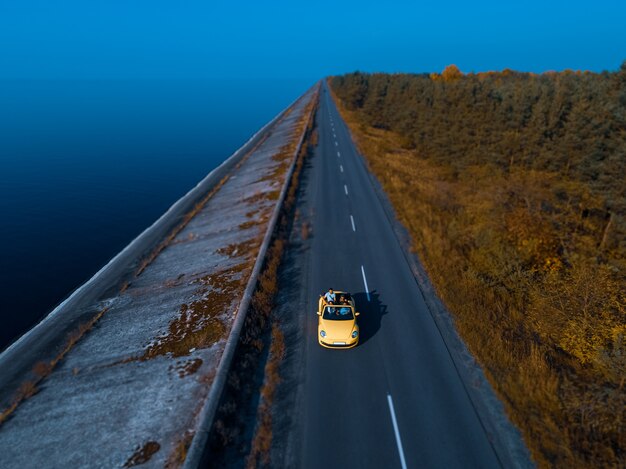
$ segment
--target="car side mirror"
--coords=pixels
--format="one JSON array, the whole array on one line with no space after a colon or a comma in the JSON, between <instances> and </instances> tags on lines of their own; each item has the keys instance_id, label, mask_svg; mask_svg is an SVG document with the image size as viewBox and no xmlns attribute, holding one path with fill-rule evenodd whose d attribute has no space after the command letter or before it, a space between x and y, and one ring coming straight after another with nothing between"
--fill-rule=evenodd
<instances>
[{"instance_id":1,"label":"car side mirror","mask_svg":"<svg viewBox=\"0 0 626 469\"><path fill-rule=\"evenodd\" d=\"M321 316L321 312L317 311L316 314L319 316Z\"/></svg>"},{"instance_id":2,"label":"car side mirror","mask_svg":"<svg viewBox=\"0 0 626 469\"><path fill-rule=\"evenodd\" d=\"M360 312L355 312L355 316L359 316L360 314Z\"/></svg>"}]
</instances>

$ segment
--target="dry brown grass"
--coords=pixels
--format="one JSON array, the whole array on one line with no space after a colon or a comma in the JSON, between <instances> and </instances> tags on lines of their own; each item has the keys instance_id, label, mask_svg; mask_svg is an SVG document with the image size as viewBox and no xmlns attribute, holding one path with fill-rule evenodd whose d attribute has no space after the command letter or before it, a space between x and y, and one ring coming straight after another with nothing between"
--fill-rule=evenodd
<instances>
[{"instance_id":1,"label":"dry brown grass","mask_svg":"<svg viewBox=\"0 0 626 469\"><path fill-rule=\"evenodd\" d=\"M37 393L37 389L36 385L39 380L37 382L29 381L24 381L20 386L14 397L12 402L10 406L3 410L0 414L0 425L6 421L12 414L23 400L27 399Z\"/></svg>"},{"instance_id":2,"label":"dry brown grass","mask_svg":"<svg viewBox=\"0 0 626 469\"><path fill-rule=\"evenodd\" d=\"M35 376L42 377L46 376L51 372L52 368L52 364L47 362L44 362L40 361L35 364L33 368L33 373Z\"/></svg>"},{"instance_id":3,"label":"dry brown grass","mask_svg":"<svg viewBox=\"0 0 626 469\"><path fill-rule=\"evenodd\" d=\"M256 182L261 182L268 181L272 182L279 181L284 175L290 166L295 148L295 142L291 141L279 148L279 151L272 155L272 160L278 163L272 171L260 177Z\"/></svg>"},{"instance_id":4,"label":"dry brown grass","mask_svg":"<svg viewBox=\"0 0 626 469\"><path fill-rule=\"evenodd\" d=\"M172 366L170 366L170 370L174 370L178 374L181 379L192 374L196 373L203 363L202 359L198 358L194 358L194 359L178 361Z\"/></svg>"},{"instance_id":5,"label":"dry brown grass","mask_svg":"<svg viewBox=\"0 0 626 469\"><path fill-rule=\"evenodd\" d=\"M310 223L304 221L301 225L301 236L303 240L307 240L310 237L311 233L311 227Z\"/></svg>"},{"instance_id":6,"label":"dry brown grass","mask_svg":"<svg viewBox=\"0 0 626 469\"><path fill-rule=\"evenodd\" d=\"M66 342L59 353L49 362L37 362L34 366L32 372L32 378L23 382L16 392L10 405L0 413L0 426L8 419L23 401L36 394L38 385L46 378L50 375L56 366L85 334L90 331L97 322L106 312L109 308L103 308L90 320L86 323L82 323L73 331L69 334Z\"/></svg>"},{"instance_id":7,"label":"dry brown grass","mask_svg":"<svg viewBox=\"0 0 626 469\"><path fill-rule=\"evenodd\" d=\"M453 314L459 334L482 365L490 382L504 403L511 419L521 430L535 460L543 467L617 467L623 464L626 445L626 394L624 386L626 371L625 346L626 328L619 325L618 311L624 324L624 292L611 283L611 275L602 267L581 264L565 269L556 248L563 233L556 231L542 212L549 189L559 182L551 174L535 171L530 175L517 170L505 173L486 167L471 167L466 174L451 174L448 168L403 149L403 138L390 132L362 125L357 114L348 111L338 102L339 108L371 170L382 184L401 222L411 232L414 252L418 253L440 297ZM519 197L519 204L507 205L512 197ZM583 231L585 220L581 218L576 230Z\"/></svg>"},{"instance_id":8,"label":"dry brown grass","mask_svg":"<svg viewBox=\"0 0 626 469\"><path fill-rule=\"evenodd\" d=\"M272 427L272 406L277 387L281 381L279 371L280 365L286 353L284 335L277 323L273 323L272 329L269 356L265 368L265 379L260 392L261 398L257 413L257 426L246 465L250 469L256 468L259 462L266 466L270 462L269 455L273 436Z\"/></svg>"},{"instance_id":9,"label":"dry brown grass","mask_svg":"<svg viewBox=\"0 0 626 469\"><path fill-rule=\"evenodd\" d=\"M241 261L236 266L213 273L199 278L193 282L200 285L194 294L198 299L181 305L177 317L170 322L167 332L153 341L147 348L141 359L146 360L162 355L170 355L176 357L186 356L194 350L210 347L223 337L227 330L224 322L229 309L236 305L236 299L242 294L245 283L251 269L250 257L251 251L236 248L232 248L227 255L232 257L239 256Z\"/></svg>"},{"instance_id":10,"label":"dry brown grass","mask_svg":"<svg viewBox=\"0 0 626 469\"><path fill-rule=\"evenodd\" d=\"M266 195L263 191L258 191L253 194L243 199L242 198L242 203L251 204L255 204L258 202L266 199ZM247 212L250 213L254 213L252 212Z\"/></svg>"},{"instance_id":11,"label":"dry brown grass","mask_svg":"<svg viewBox=\"0 0 626 469\"><path fill-rule=\"evenodd\" d=\"M142 445L137 447L134 452L125 463L123 467L131 467L143 464L149 461L154 454L160 450L160 443L153 441L148 441Z\"/></svg>"},{"instance_id":12,"label":"dry brown grass","mask_svg":"<svg viewBox=\"0 0 626 469\"><path fill-rule=\"evenodd\" d=\"M173 469L181 467L184 463L190 446L193 439L194 433L188 430L176 443L172 452L169 456L165 464L165 469Z\"/></svg>"},{"instance_id":13,"label":"dry brown grass","mask_svg":"<svg viewBox=\"0 0 626 469\"><path fill-rule=\"evenodd\" d=\"M316 147L318 143L319 135L318 129L316 128L314 128L311 133L311 135L309 139L309 145L312 147Z\"/></svg>"},{"instance_id":14,"label":"dry brown grass","mask_svg":"<svg viewBox=\"0 0 626 469\"><path fill-rule=\"evenodd\" d=\"M259 247L261 241L260 237L256 236L258 237L248 239L244 241L236 243L232 243L224 247L217 250L217 253L228 256L232 258L243 256L248 257Z\"/></svg>"},{"instance_id":15,"label":"dry brown grass","mask_svg":"<svg viewBox=\"0 0 626 469\"><path fill-rule=\"evenodd\" d=\"M251 228L258 225L260 221L256 220L250 220L245 222L244 222L239 225L239 229L244 230Z\"/></svg>"}]
</instances>

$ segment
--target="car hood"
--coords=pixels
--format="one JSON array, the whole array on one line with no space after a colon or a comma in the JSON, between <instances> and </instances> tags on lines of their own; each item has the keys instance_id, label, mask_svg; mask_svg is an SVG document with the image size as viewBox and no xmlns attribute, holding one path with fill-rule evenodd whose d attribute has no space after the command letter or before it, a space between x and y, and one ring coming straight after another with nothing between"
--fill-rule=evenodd
<instances>
[{"instance_id":1,"label":"car hood","mask_svg":"<svg viewBox=\"0 0 626 469\"><path fill-rule=\"evenodd\" d=\"M354 320L326 320L321 321L322 329L327 333L327 338L332 339L345 339L349 338L355 326Z\"/></svg>"}]
</instances>

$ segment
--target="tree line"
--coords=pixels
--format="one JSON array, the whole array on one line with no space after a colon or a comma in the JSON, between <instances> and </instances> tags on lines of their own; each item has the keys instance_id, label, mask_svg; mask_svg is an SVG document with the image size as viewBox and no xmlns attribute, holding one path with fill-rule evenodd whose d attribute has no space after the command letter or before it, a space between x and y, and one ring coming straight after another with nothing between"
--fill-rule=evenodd
<instances>
[{"instance_id":1,"label":"tree line","mask_svg":"<svg viewBox=\"0 0 626 469\"><path fill-rule=\"evenodd\" d=\"M443 300L455 316L458 330L482 364L513 419L522 430L536 460L542 465L569 466L616 466L626 458L626 292L626 61L618 71L600 73L569 71L538 74L511 71L463 74L455 65L433 74L370 74L357 72L329 78L331 88L368 164L386 190L399 217L411 233L414 247Z\"/></svg>"}]
</instances>

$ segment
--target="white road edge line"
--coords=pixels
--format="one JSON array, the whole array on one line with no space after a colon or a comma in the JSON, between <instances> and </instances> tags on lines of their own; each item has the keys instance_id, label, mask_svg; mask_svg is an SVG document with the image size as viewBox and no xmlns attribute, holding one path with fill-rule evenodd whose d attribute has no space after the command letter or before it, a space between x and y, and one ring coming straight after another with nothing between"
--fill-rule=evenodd
<instances>
[{"instance_id":1,"label":"white road edge line","mask_svg":"<svg viewBox=\"0 0 626 469\"><path fill-rule=\"evenodd\" d=\"M335 140L335 145L338 146L338 142L336 141Z\"/></svg>"},{"instance_id":2,"label":"white road edge line","mask_svg":"<svg viewBox=\"0 0 626 469\"><path fill-rule=\"evenodd\" d=\"M347 197L348 194L348 190L347 185L344 184L344 190Z\"/></svg>"},{"instance_id":3,"label":"white road edge line","mask_svg":"<svg viewBox=\"0 0 626 469\"><path fill-rule=\"evenodd\" d=\"M368 287L366 278L363 265L362 264L361 268L364 284L368 301L369 303L370 299L369 289Z\"/></svg>"},{"instance_id":4,"label":"white road edge line","mask_svg":"<svg viewBox=\"0 0 626 469\"><path fill-rule=\"evenodd\" d=\"M343 167L344 166L340 165L340 171L343 173L344 172Z\"/></svg>"},{"instance_id":5,"label":"white road edge line","mask_svg":"<svg viewBox=\"0 0 626 469\"><path fill-rule=\"evenodd\" d=\"M393 404L392 398L390 394L387 394L387 398L391 416L395 434L401 465L402 469L407 469L407 467L405 459L402 445L399 431Z\"/></svg>"},{"instance_id":6,"label":"white road edge line","mask_svg":"<svg viewBox=\"0 0 626 469\"><path fill-rule=\"evenodd\" d=\"M338 158L339 157L341 156L339 150L337 153Z\"/></svg>"},{"instance_id":7,"label":"white road edge line","mask_svg":"<svg viewBox=\"0 0 626 469\"><path fill-rule=\"evenodd\" d=\"M351 224L352 226L353 232L356 232L355 224L354 219L352 215L350 215Z\"/></svg>"}]
</instances>

